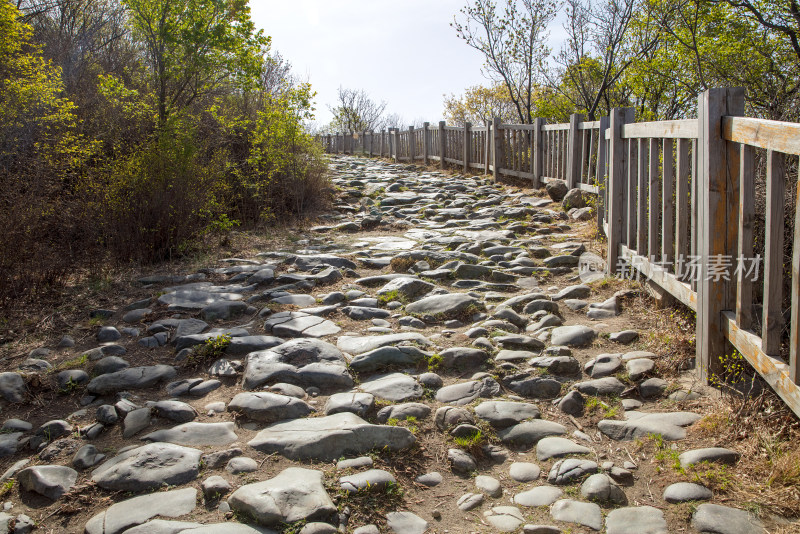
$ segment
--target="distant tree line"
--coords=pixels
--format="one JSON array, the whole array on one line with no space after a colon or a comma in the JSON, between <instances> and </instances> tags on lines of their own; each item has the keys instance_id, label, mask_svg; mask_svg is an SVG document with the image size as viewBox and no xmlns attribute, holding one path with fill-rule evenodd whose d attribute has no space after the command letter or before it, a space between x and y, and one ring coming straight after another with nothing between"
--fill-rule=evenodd
<instances>
[{"instance_id":1,"label":"distant tree line","mask_svg":"<svg viewBox=\"0 0 800 534\"><path fill-rule=\"evenodd\" d=\"M246 0L0 0L0 283L0 296L28 294L37 288L60 284L68 274L97 263L165 260L190 252L207 236L241 225L251 227L303 212L322 201L325 188L324 165L320 151L303 127L312 114L312 87L293 78L289 64L272 48L270 38L255 29Z\"/></svg>"},{"instance_id":2,"label":"distant tree line","mask_svg":"<svg viewBox=\"0 0 800 534\"><path fill-rule=\"evenodd\" d=\"M464 94L445 97L445 115L452 124L480 123L495 114L510 122L529 123L538 116L553 122L565 122L571 112L583 113L590 119L607 114L612 107L633 106L640 121L691 117L696 113L696 96L709 87L746 87L748 115L777 120L798 121L800 111L800 4L794 0L471 0L455 18L453 26L459 37L483 55L488 85L468 88ZM565 41L559 50L548 48L549 28L559 9L565 14Z\"/></svg>"}]
</instances>

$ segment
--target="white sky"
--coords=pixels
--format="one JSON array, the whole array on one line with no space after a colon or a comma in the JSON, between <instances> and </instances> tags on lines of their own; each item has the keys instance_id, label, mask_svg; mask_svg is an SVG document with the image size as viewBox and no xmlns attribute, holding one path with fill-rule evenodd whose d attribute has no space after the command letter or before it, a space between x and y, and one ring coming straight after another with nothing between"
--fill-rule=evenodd
<instances>
[{"instance_id":1,"label":"white sky","mask_svg":"<svg viewBox=\"0 0 800 534\"><path fill-rule=\"evenodd\" d=\"M467 0L252 0L250 4L254 23L272 37L273 49L278 51L292 64L294 73L310 82L317 93L316 119L319 124L327 124L332 117L327 106L335 104L337 87L364 89L376 101L387 101L387 113L398 113L409 123L418 118L433 123L442 119L443 97L452 93L460 94L469 86L487 82L481 73L482 56L459 39L450 24Z\"/></svg>"}]
</instances>

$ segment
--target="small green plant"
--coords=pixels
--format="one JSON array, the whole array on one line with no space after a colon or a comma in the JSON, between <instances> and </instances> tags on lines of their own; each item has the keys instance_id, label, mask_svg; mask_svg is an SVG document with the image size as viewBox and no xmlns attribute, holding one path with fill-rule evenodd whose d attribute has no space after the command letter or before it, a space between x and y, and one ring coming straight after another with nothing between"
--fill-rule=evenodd
<instances>
[{"instance_id":1,"label":"small green plant","mask_svg":"<svg viewBox=\"0 0 800 534\"><path fill-rule=\"evenodd\" d=\"M387 292L378 296L377 300L382 304L388 304L389 302L396 301L405 302L406 299L396 289Z\"/></svg>"},{"instance_id":2,"label":"small green plant","mask_svg":"<svg viewBox=\"0 0 800 534\"><path fill-rule=\"evenodd\" d=\"M195 348L193 352L187 357L186 364L189 367L195 367L203 364L208 361L218 359L223 356L226 349L231 342L231 335L224 334L207 339L203 344Z\"/></svg>"},{"instance_id":3,"label":"small green plant","mask_svg":"<svg viewBox=\"0 0 800 534\"><path fill-rule=\"evenodd\" d=\"M9 479L9 480L4 483L5 484L0 485L0 498L1 498L8 494L13 488L15 484L15 480L13 479Z\"/></svg>"},{"instance_id":4,"label":"small green plant","mask_svg":"<svg viewBox=\"0 0 800 534\"><path fill-rule=\"evenodd\" d=\"M429 371L434 371L438 369L442 366L443 361L442 357L437 352L428 357L427 364Z\"/></svg>"},{"instance_id":5,"label":"small green plant","mask_svg":"<svg viewBox=\"0 0 800 534\"><path fill-rule=\"evenodd\" d=\"M457 437L454 438L455 443L461 447L467 449L469 449L479 445L484 439L483 433L479 430L478 430L469 435Z\"/></svg>"}]
</instances>

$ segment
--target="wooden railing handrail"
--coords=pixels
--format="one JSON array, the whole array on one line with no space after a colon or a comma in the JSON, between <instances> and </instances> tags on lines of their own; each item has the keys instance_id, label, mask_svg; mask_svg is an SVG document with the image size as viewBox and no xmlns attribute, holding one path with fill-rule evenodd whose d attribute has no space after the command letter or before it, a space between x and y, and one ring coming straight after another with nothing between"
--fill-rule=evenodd
<instances>
[{"instance_id":1,"label":"wooden railing handrail","mask_svg":"<svg viewBox=\"0 0 800 534\"><path fill-rule=\"evenodd\" d=\"M780 152L785 154L800 155L800 124L762 119L742 117L724 116L722 122L723 138L729 141Z\"/></svg>"}]
</instances>

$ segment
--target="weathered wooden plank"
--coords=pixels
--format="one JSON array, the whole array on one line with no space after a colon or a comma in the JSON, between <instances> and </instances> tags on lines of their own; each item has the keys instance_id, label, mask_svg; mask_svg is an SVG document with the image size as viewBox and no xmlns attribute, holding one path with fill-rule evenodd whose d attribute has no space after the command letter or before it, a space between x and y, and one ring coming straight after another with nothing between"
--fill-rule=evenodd
<instances>
[{"instance_id":1,"label":"weathered wooden plank","mask_svg":"<svg viewBox=\"0 0 800 534\"><path fill-rule=\"evenodd\" d=\"M542 127L545 123L544 119L540 118L536 118L534 121L531 166L531 172L533 176L532 181L532 186L535 188L541 188L541 179L543 171L543 139L544 135L542 131Z\"/></svg>"},{"instance_id":2,"label":"weathered wooden plank","mask_svg":"<svg viewBox=\"0 0 800 534\"><path fill-rule=\"evenodd\" d=\"M698 138L697 121L693 119L685 120L674 120L651 122L645 122L628 124L623 131L623 138L689 138L687 139Z\"/></svg>"},{"instance_id":3,"label":"weathered wooden plank","mask_svg":"<svg viewBox=\"0 0 800 534\"><path fill-rule=\"evenodd\" d=\"M796 384L800 384L800 363L798 360L800 357L800 181L798 181L796 188L793 245L793 249L791 269L792 273L791 292L790 327L790 331L789 346L790 350L789 377L792 382Z\"/></svg>"},{"instance_id":4,"label":"weathered wooden plank","mask_svg":"<svg viewBox=\"0 0 800 534\"><path fill-rule=\"evenodd\" d=\"M609 129L611 133L609 154L608 209L608 219L609 231L607 235L607 260L609 273L615 273L619 271L619 258L621 242L621 231L624 217L621 191L624 186L627 158L624 143L621 136L623 124L634 121L634 108L612 108L610 115L610 125Z\"/></svg>"},{"instance_id":5,"label":"weathered wooden plank","mask_svg":"<svg viewBox=\"0 0 800 534\"><path fill-rule=\"evenodd\" d=\"M580 183L576 185L580 190L595 194L599 194L599 188L596 186L590 184Z\"/></svg>"},{"instance_id":6,"label":"weathered wooden plank","mask_svg":"<svg viewBox=\"0 0 800 534\"><path fill-rule=\"evenodd\" d=\"M647 257L653 258L653 261L658 261L659 249L659 240L660 198L659 159L660 143L658 139L650 139L649 144L649 183L648 222L648 242Z\"/></svg>"},{"instance_id":7,"label":"weathered wooden plank","mask_svg":"<svg viewBox=\"0 0 800 534\"><path fill-rule=\"evenodd\" d=\"M485 130L483 139L484 153L484 175L489 175L491 163L490 158L490 151L491 142L490 144L491 134L491 121L486 120L485 125Z\"/></svg>"},{"instance_id":8,"label":"weathered wooden plank","mask_svg":"<svg viewBox=\"0 0 800 534\"><path fill-rule=\"evenodd\" d=\"M661 249L662 259L665 265L670 265L673 263L675 251L675 232L674 227L675 213L674 190L674 177L673 173L674 169L673 140L669 138L663 139L662 178L662 206L661 210L662 218L662 245Z\"/></svg>"},{"instance_id":9,"label":"weathered wooden plank","mask_svg":"<svg viewBox=\"0 0 800 534\"><path fill-rule=\"evenodd\" d=\"M494 138L493 145L494 145L493 152L493 177L496 183L498 181L500 174L500 167L503 163L504 159L502 141L503 143L503 131L501 127L501 122L499 117L494 117L492 126L493 140Z\"/></svg>"},{"instance_id":10,"label":"weathered wooden plank","mask_svg":"<svg viewBox=\"0 0 800 534\"><path fill-rule=\"evenodd\" d=\"M637 165L638 189L637 212L637 241L636 250L643 256L647 256L647 203L649 187L648 170L647 162L649 155L647 140L641 139L637 141L638 147L637 154L638 158Z\"/></svg>"},{"instance_id":11,"label":"weathered wooden plank","mask_svg":"<svg viewBox=\"0 0 800 534\"><path fill-rule=\"evenodd\" d=\"M723 311L721 325L725 336L737 349L742 356L749 362L795 414L800 416L800 388L792 378L790 367L780 358L766 354L761 348L761 339L751 332L737 327L735 314L729 311Z\"/></svg>"},{"instance_id":12,"label":"weathered wooden plank","mask_svg":"<svg viewBox=\"0 0 800 534\"><path fill-rule=\"evenodd\" d=\"M626 244L630 248L635 249L637 245L636 241L637 231L637 222L638 178L638 146L639 142L636 140L628 140L626 143L628 151L628 174L627 178L628 186L628 193L627 220L628 224Z\"/></svg>"},{"instance_id":13,"label":"weathered wooden plank","mask_svg":"<svg viewBox=\"0 0 800 534\"><path fill-rule=\"evenodd\" d=\"M606 115L599 120L597 149L596 178L595 180L598 185L600 192L598 198L598 209L597 213L598 221L598 227L603 228L605 225L607 210L607 197L608 193L607 182L607 171L606 167L607 161L607 145L605 135L609 122L609 118Z\"/></svg>"},{"instance_id":14,"label":"weathered wooden plank","mask_svg":"<svg viewBox=\"0 0 800 534\"><path fill-rule=\"evenodd\" d=\"M589 130L598 129L600 126L600 121L598 120L596 121L588 121L582 122L578 125L578 129L581 130Z\"/></svg>"},{"instance_id":15,"label":"weathered wooden plank","mask_svg":"<svg viewBox=\"0 0 800 534\"><path fill-rule=\"evenodd\" d=\"M781 330L783 325L781 308L782 296L782 287L784 212L785 183L783 160L784 156L780 153L769 149L767 155L765 240L763 314L762 325L762 349L766 354L775 355L780 354L780 344Z\"/></svg>"},{"instance_id":16,"label":"weathered wooden plank","mask_svg":"<svg viewBox=\"0 0 800 534\"><path fill-rule=\"evenodd\" d=\"M675 244L677 259L685 265L689 260L689 203L690 199L689 194L689 140L683 139L677 140L676 157L676 191L675 195L676 203L676 237Z\"/></svg>"},{"instance_id":17,"label":"weathered wooden plank","mask_svg":"<svg viewBox=\"0 0 800 534\"><path fill-rule=\"evenodd\" d=\"M445 121L439 121L439 147L440 167L442 170L445 169L446 164L447 144L447 140L446 125Z\"/></svg>"},{"instance_id":18,"label":"weathered wooden plank","mask_svg":"<svg viewBox=\"0 0 800 534\"><path fill-rule=\"evenodd\" d=\"M466 122L463 132L463 168L464 172L468 171L470 167L470 147L471 137L470 133L471 127L471 123Z\"/></svg>"},{"instance_id":19,"label":"weathered wooden plank","mask_svg":"<svg viewBox=\"0 0 800 534\"><path fill-rule=\"evenodd\" d=\"M583 115L574 113L570 117L569 128L567 131L566 147L567 151L566 169L565 178L569 189L575 188L576 184L580 182L580 171L581 149L578 137L578 125L583 119Z\"/></svg>"},{"instance_id":20,"label":"weathered wooden plank","mask_svg":"<svg viewBox=\"0 0 800 534\"><path fill-rule=\"evenodd\" d=\"M430 138L429 126L430 126L429 122L423 122L423 161L426 166L429 164Z\"/></svg>"},{"instance_id":21,"label":"weathered wooden plank","mask_svg":"<svg viewBox=\"0 0 800 534\"><path fill-rule=\"evenodd\" d=\"M550 132L551 131L564 131L569 129L569 123L560 123L558 124L551 124L543 125L542 130Z\"/></svg>"},{"instance_id":22,"label":"weathered wooden plank","mask_svg":"<svg viewBox=\"0 0 800 534\"><path fill-rule=\"evenodd\" d=\"M722 121L723 137L728 140L787 154L800 155L800 124L770 120L732 116L725 116Z\"/></svg>"},{"instance_id":23,"label":"weathered wooden plank","mask_svg":"<svg viewBox=\"0 0 800 534\"><path fill-rule=\"evenodd\" d=\"M647 258L635 252L628 247L623 245L621 248L621 255L630 265L684 304L693 310L697 310L697 293L693 291L690 285L681 281L673 274L654 264Z\"/></svg>"},{"instance_id":24,"label":"weathered wooden plank","mask_svg":"<svg viewBox=\"0 0 800 534\"><path fill-rule=\"evenodd\" d=\"M727 211L728 178L727 143L722 137L721 119L726 115L741 115L744 110L744 90L740 88L706 90L698 99L699 132L698 149L700 158L698 191L700 195L698 244L700 255L700 279L698 287L698 300L696 338L696 365L701 379L706 380L720 372L720 357L726 353L725 339L722 328L721 313L728 298L729 287L724 279L715 275L710 268L718 259L736 253L728 248L728 220L731 215Z\"/></svg>"},{"instance_id":25,"label":"weathered wooden plank","mask_svg":"<svg viewBox=\"0 0 800 534\"><path fill-rule=\"evenodd\" d=\"M754 147L742 143L740 159L739 184L740 196L738 222L739 226L737 247L739 261L745 261L753 256L755 208L755 186ZM736 282L736 318L738 326L743 329L749 329L752 325L753 284L750 276L746 276L745 269L739 269Z\"/></svg>"}]
</instances>

